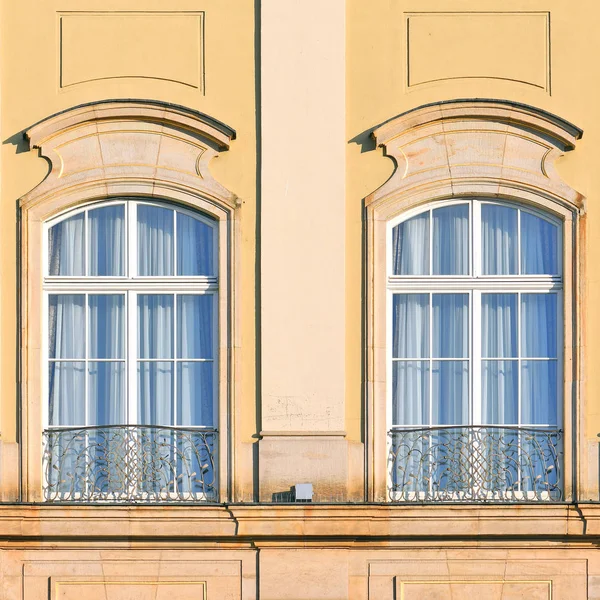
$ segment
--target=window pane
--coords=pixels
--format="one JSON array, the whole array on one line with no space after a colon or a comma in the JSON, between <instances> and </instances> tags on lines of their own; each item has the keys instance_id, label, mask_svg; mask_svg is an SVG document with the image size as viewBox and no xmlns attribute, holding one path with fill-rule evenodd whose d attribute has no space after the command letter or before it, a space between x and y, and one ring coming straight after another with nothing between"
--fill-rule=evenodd
<instances>
[{"instance_id":1,"label":"window pane","mask_svg":"<svg viewBox=\"0 0 600 600\"><path fill-rule=\"evenodd\" d=\"M429 425L429 361L394 361L392 367L393 421L393 425Z\"/></svg>"},{"instance_id":2,"label":"window pane","mask_svg":"<svg viewBox=\"0 0 600 600\"><path fill-rule=\"evenodd\" d=\"M85 295L58 294L49 296L49 311L48 318L49 340L49 358L63 358L68 359L85 358Z\"/></svg>"},{"instance_id":3,"label":"window pane","mask_svg":"<svg viewBox=\"0 0 600 600\"><path fill-rule=\"evenodd\" d=\"M174 375L172 362L139 362L138 367L138 416L139 424L146 425L173 425L173 399Z\"/></svg>"},{"instance_id":4,"label":"window pane","mask_svg":"<svg viewBox=\"0 0 600 600\"><path fill-rule=\"evenodd\" d=\"M126 422L125 405L125 362L88 362L88 376L89 410L88 425L107 425L122 424Z\"/></svg>"},{"instance_id":5,"label":"window pane","mask_svg":"<svg viewBox=\"0 0 600 600\"><path fill-rule=\"evenodd\" d=\"M517 357L517 294L482 294L482 356L492 358Z\"/></svg>"},{"instance_id":6,"label":"window pane","mask_svg":"<svg viewBox=\"0 0 600 600\"><path fill-rule=\"evenodd\" d=\"M521 351L523 357L553 358L557 357L557 294L522 294L521 299Z\"/></svg>"},{"instance_id":7,"label":"window pane","mask_svg":"<svg viewBox=\"0 0 600 600\"><path fill-rule=\"evenodd\" d=\"M469 205L463 204L450 206L433 210L433 275L465 275L469 273Z\"/></svg>"},{"instance_id":8,"label":"window pane","mask_svg":"<svg viewBox=\"0 0 600 600\"><path fill-rule=\"evenodd\" d=\"M142 276L169 276L174 274L173 265L173 225L174 211L170 209L155 206L139 204L137 208L137 217L138 225L137 229L138 241L138 274Z\"/></svg>"},{"instance_id":9,"label":"window pane","mask_svg":"<svg viewBox=\"0 0 600 600\"><path fill-rule=\"evenodd\" d=\"M469 294L433 294L433 358L467 358L469 354Z\"/></svg>"},{"instance_id":10,"label":"window pane","mask_svg":"<svg viewBox=\"0 0 600 600\"><path fill-rule=\"evenodd\" d=\"M178 388L177 411L177 424L183 426L213 426L213 401L214 397L213 378L213 372L214 366L213 362L179 362L177 366Z\"/></svg>"},{"instance_id":11,"label":"window pane","mask_svg":"<svg viewBox=\"0 0 600 600\"><path fill-rule=\"evenodd\" d=\"M48 274L52 276L84 276L84 249L85 245L84 218L84 212L62 221L51 227L48 234L49 252Z\"/></svg>"},{"instance_id":12,"label":"window pane","mask_svg":"<svg viewBox=\"0 0 600 600\"><path fill-rule=\"evenodd\" d=\"M177 337L177 358L213 358L213 303L214 295L210 294L200 295L189 295L185 294L177 297L178 332Z\"/></svg>"},{"instance_id":13,"label":"window pane","mask_svg":"<svg viewBox=\"0 0 600 600\"><path fill-rule=\"evenodd\" d=\"M482 418L484 424L518 424L518 361L491 361L483 360L482 365Z\"/></svg>"},{"instance_id":14,"label":"window pane","mask_svg":"<svg viewBox=\"0 0 600 600\"><path fill-rule=\"evenodd\" d=\"M482 230L482 272L486 275L504 275L517 273L517 209L490 204L482 204L481 208Z\"/></svg>"},{"instance_id":15,"label":"window pane","mask_svg":"<svg viewBox=\"0 0 600 600\"><path fill-rule=\"evenodd\" d=\"M151 295L139 294L138 299L138 358L173 358L173 295Z\"/></svg>"},{"instance_id":16,"label":"window pane","mask_svg":"<svg viewBox=\"0 0 600 600\"><path fill-rule=\"evenodd\" d=\"M558 258L557 254L558 236L558 227L543 219L525 211L521 211L521 274L558 274Z\"/></svg>"},{"instance_id":17,"label":"window pane","mask_svg":"<svg viewBox=\"0 0 600 600\"><path fill-rule=\"evenodd\" d=\"M89 295L89 358L112 359L124 358L124 295L106 295Z\"/></svg>"},{"instance_id":18,"label":"window pane","mask_svg":"<svg viewBox=\"0 0 600 600\"><path fill-rule=\"evenodd\" d=\"M554 425L557 421L557 365L555 360L547 361L543 360L535 361L526 360L522 362L521 369L521 423L526 424L543 424Z\"/></svg>"},{"instance_id":19,"label":"window pane","mask_svg":"<svg viewBox=\"0 0 600 600\"><path fill-rule=\"evenodd\" d=\"M393 294L393 358L420 358L429 356L429 294Z\"/></svg>"},{"instance_id":20,"label":"window pane","mask_svg":"<svg viewBox=\"0 0 600 600\"><path fill-rule=\"evenodd\" d=\"M48 420L50 426L85 426L85 362L50 362L49 367L49 413Z\"/></svg>"},{"instance_id":21,"label":"window pane","mask_svg":"<svg viewBox=\"0 0 600 600\"><path fill-rule=\"evenodd\" d=\"M126 273L124 268L125 256L125 205L114 205L95 209L88 211L88 229L89 233L88 258L88 275L97 276L122 276Z\"/></svg>"},{"instance_id":22,"label":"window pane","mask_svg":"<svg viewBox=\"0 0 600 600\"><path fill-rule=\"evenodd\" d=\"M469 370L468 361L433 361L432 369L432 404L433 410L432 425L455 425L469 423L469 413L468 407L469 389Z\"/></svg>"},{"instance_id":23,"label":"window pane","mask_svg":"<svg viewBox=\"0 0 600 600\"><path fill-rule=\"evenodd\" d=\"M177 274L188 276L214 276L214 241L213 236L214 228L204 222L177 211Z\"/></svg>"},{"instance_id":24,"label":"window pane","mask_svg":"<svg viewBox=\"0 0 600 600\"><path fill-rule=\"evenodd\" d=\"M399 224L392 230L392 249L393 275L429 275L429 212L425 212Z\"/></svg>"}]
</instances>

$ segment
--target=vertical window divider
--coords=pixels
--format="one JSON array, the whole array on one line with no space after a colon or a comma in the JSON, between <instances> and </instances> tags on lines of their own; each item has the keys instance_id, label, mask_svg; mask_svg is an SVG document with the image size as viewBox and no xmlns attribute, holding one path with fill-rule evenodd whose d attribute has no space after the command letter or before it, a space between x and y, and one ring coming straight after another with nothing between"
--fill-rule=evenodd
<instances>
[{"instance_id":1,"label":"vertical window divider","mask_svg":"<svg viewBox=\"0 0 600 600\"><path fill-rule=\"evenodd\" d=\"M471 351L472 361L472 389L471 393L473 398L471 416L473 425L483 425L483 400L482 377L482 292L479 290L473 290L472 295L472 347ZM479 402L474 400L479 397Z\"/></svg>"}]
</instances>

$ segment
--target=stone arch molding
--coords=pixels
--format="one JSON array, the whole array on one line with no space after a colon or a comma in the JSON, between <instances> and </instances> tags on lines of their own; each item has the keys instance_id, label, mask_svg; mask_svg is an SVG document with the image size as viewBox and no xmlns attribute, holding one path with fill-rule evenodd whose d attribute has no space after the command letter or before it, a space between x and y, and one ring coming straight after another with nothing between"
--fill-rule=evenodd
<instances>
[{"instance_id":1,"label":"stone arch molding","mask_svg":"<svg viewBox=\"0 0 600 600\"><path fill-rule=\"evenodd\" d=\"M27 209L60 196L62 208L91 198L130 194L167 197L178 193L202 196L210 202L232 208L236 207L236 196L216 181L208 169L209 162L222 151L228 150L236 132L222 123L205 115L180 106L148 101L104 101L80 106L55 115L33 126L25 134L32 148L38 148L51 164L51 170L43 182L21 199L21 207Z\"/></svg>"},{"instance_id":2,"label":"stone arch molding","mask_svg":"<svg viewBox=\"0 0 600 600\"><path fill-rule=\"evenodd\" d=\"M561 180L555 168L555 161L566 152L572 150L583 132L571 123L540 109L512 102L495 100L465 101L458 100L423 106L393 119L374 130L373 135L377 145L385 149L385 154L395 160L397 167L390 179L367 199L367 206L383 207L394 204L401 211L410 206L424 201L462 195L480 195L512 198L537 203L545 199L571 209L579 210L583 209L583 197Z\"/></svg>"},{"instance_id":3,"label":"stone arch molding","mask_svg":"<svg viewBox=\"0 0 600 600\"><path fill-rule=\"evenodd\" d=\"M564 390L565 464L574 464L571 447L581 447L583 393L579 388L581 365L577 332L583 311L580 292L584 263L579 247L584 197L562 181L555 168L556 159L574 148L583 131L570 123L545 111L526 105L501 100L456 100L423 106L399 116L376 128L372 134L376 142L396 164L393 174L382 186L365 199L366 256L366 367L367 413L365 438L367 445L367 497L374 502L387 500L386 353L386 255L387 223L396 216L414 207L431 202L458 197L496 197L537 206L558 216L564 223L564 312L575 317L564 321ZM579 475L567 469L565 497L573 497L575 490L569 488L569 481L578 480L581 491L586 485L580 476L586 469L579 460Z\"/></svg>"},{"instance_id":4,"label":"stone arch molding","mask_svg":"<svg viewBox=\"0 0 600 600\"><path fill-rule=\"evenodd\" d=\"M217 120L184 107L153 101L122 100L97 102L76 107L50 117L33 126L25 134L32 147L50 162L50 171L44 180L20 200L20 256L21 420L21 461L20 498L26 501L42 500L42 460L43 346L43 235L44 221L77 205L114 197L144 197L173 201L205 212L217 220L219 235L219 417L219 487L222 501L227 501L234 468L226 468L234 451L231 443L235 419L229 417L236 409L237 379L240 373L235 367L240 346L240 332L236 318L239 295L240 202L237 196L214 179L209 170L209 162L221 152L228 150L236 132Z\"/></svg>"}]
</instances>

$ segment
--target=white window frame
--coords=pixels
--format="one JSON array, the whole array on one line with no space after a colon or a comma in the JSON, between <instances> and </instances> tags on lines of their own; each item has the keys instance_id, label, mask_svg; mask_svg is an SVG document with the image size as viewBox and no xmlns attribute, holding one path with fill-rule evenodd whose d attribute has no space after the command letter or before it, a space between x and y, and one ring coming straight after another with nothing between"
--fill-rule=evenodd
<instances>
[{"instance_id":1,"label":"white window frame","mask_svg":"<svg viewBox=\"0 0 600 600\"><path fill-rule=\"evenodd\" d=\"M43 332L42 361L43 367L42 388L43 392L42 413L43 429L57 430L93 426L89 422L88 363L98 361L89 357L88 330L89 295L122 295L124 299L124 359L100 359L101 362L123 362L125 366L124 423L98 424L98 428L107 425L142 426L150 424L140 422L137 415L137 367L139 362L167 362L173 364L173 406L172 423L160 423L156 426L160 426L198 430L219 430L219 346L218 342L219 300L219 230L218 223L198 212L170 203L149 198L129 198L125 197L91 203L60 214L45 222L43 232ZM48 319L49 297L56 294L85 295L85 359L65 359L69 362L85 362L85 423L80 425L49 425L49 363L48 349L49 330ZM125 209L125 274L121 276L50 276L48 272L49 262L49 231L55 224L84 212L85 254L83 264L87 271L88 231L88 211L114 205L123 205ZM176 340L177 330L177 297L181 295L206 295L213 295L213 358L209 360L213 365L213 423L199 425L177 424L177 363L182 361L207 363L208 359L193 359L177 358ZM137 209L138 205L148 205L173 210L173 276L138 276ZM173 358L157 359L139 359L137 345L137 297L143 294L173 295L173 319L174 335ZM185 214L210 226L213 232L213 276L177 276L177 212ZM215 474L218 487L218 468Z\"/></svg>"},{"instance_id":2,"label":"white window frame","mask_svg":"<svg viewBox=\"0 0 600 600\"><path fill-rule=\"evenodd\" d=\"M562 384L564 377L563 334L564 323L563 280L563 222L553 215L518 202L489 198L457 197L450 200L435 201L400 214L386 222L386 332L386 430L391 431L395 427L403 429L423 429L446 426L431 424L432 414L432 364L437 358L419 359L430 361L429 379L430 425L400 425L393 423L392 370L392 339L393 321L392 310L394 294L429 294L430 313L433 294L469 294L469 357L465 359L469 364L468 422L460 424L465 426L543 428L562 429L564 420L563 410L564 402ZM502 424L484 423L482 419L481 378L482 353L481 348L481 295L485 293L496 293L517 294L518 339L516 360L519 375L517 424ZM521 336L521 297L522 293L557 293L557 327L556 424L531 424L521 423L521 400L520 367L522 359ZM517 267L521 271L521 213L527 212L543 219L557 227L557 275L484 275L482 271L481 208L483 204L511 207L517 209ZM393 228L419 214L429 213L429 269L431 274L433 262L433 209L464 204L469 206L469 275L396 275L392 273L393 263ZM433 322L430 316L429 333L429 348L432 353ZM388 487L391 483L391 473L387 472ZM388 438L388 454L391 447Z\"/></svg>"}]
</instances>

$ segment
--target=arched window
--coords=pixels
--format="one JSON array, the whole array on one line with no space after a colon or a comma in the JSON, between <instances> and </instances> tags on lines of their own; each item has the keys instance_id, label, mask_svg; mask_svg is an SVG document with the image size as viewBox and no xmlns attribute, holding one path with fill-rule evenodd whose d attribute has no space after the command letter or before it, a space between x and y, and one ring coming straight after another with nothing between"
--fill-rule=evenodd
<instances>
[{"instance_id":1,"label":"arched window","mask_svg":"<svg viewBox=\"0 0 600 600\"><path fill-rule=\"evenodd\" d=\"M231 497L234 457L233 416L238 391L239 303L240 200L213 177L208 167L212 158L229 149L236 132L219 121L184 107L153 101L100 101L72 108L41 121L27 132L28 140L52 166L45 180L20 200L21 282L20 290L21 372L21 498L28 501L224 501Z\"/></svg>"},{"instance_id":2,"label":"arched window","mask_svg":"<svg viewBox=\"0 0 600 600\"><path fill-rule=\"evenodd\" d=\"M148 200L118 199L90 205L57 218L47 223L47 256L44 288L47 305L47 431L50 451L55 453L53 467L59 477L49 481L49 494L98 498L158 494L177 497L183 494L212 495L215 479L213 460L218 376L216 337L218 280L217 273L218 242L215 221L199 213ZM69 478L69 469L78 476Z\"/></svg>"},{"instance_id":3,"label":"arched window","mask_svg":"<svg viewBox=\"0 0 600 600\"><path fill-rule=\"evenodd\" d=\"M389 222L388 248L389 356L388 366L389 424L391 435L392 491L404 497L447 499L466 497L499 499L508 494L522 499L547 494L559 495L555 456L561 435L562 379L562 226L557 218L519 205L488 199L457 199L430 205Z\"/></svg>"},{"instance_id":4,"label":"arched window","mask_svg":"<svg viewBox=\"0 0 600 600\"><path fill-rule=\"evenodd\" d=\"M579 285L581 271L579 243L583 197L561 180L554 166L557 158L574 147L582 132L577 127L550 113L526 105L500 100L457 100L423 106L388 121L372 132L376 141L397 164L392 176L365 200L366 232L365 324L367 487L368 499L406 502L559 501L573 498L588 485L575 477L585 472L586 453L578 453L579 469L574 468L583 396L580 391L581 364L577 333L582 318Z\"/></svg>"}]
</instances>

